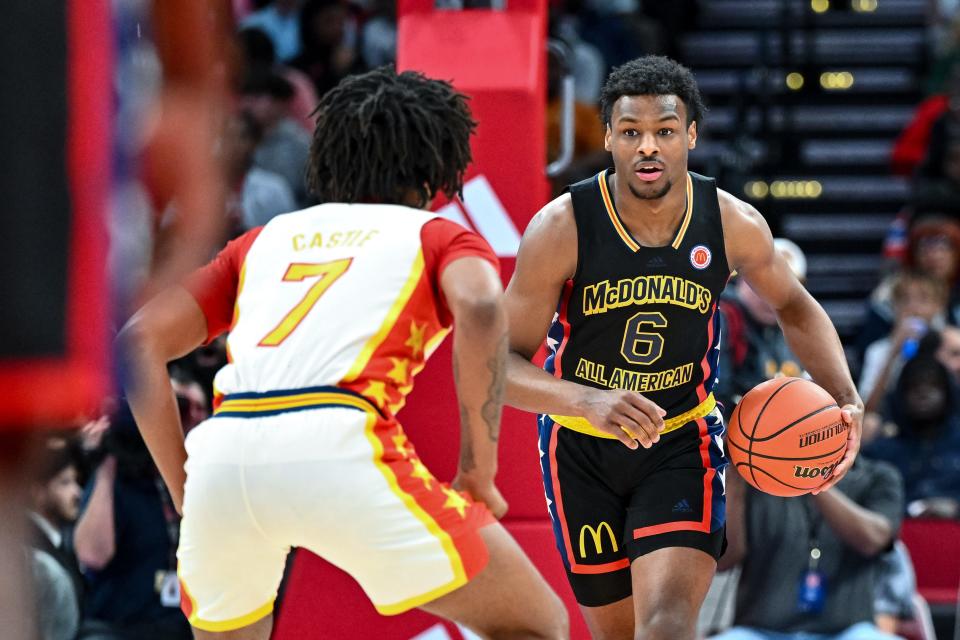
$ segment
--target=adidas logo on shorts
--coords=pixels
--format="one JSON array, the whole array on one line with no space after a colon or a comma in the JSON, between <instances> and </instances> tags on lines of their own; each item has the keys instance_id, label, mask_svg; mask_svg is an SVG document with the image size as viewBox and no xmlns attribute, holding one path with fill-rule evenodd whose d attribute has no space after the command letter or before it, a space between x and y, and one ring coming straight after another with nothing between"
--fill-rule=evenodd
<instances>
[{"instance_id":1,"label":"adidas logo on shorts","mask_svg":"<svg viewBox=\"0 0 960 640\"><path fill-rule=\"evenodd\" d=\"M675 513L689 513L693 511L692 507L690 505L686 499L682 499L677 503L673 506L672 511Z\"/></svg>"}]
</instances>

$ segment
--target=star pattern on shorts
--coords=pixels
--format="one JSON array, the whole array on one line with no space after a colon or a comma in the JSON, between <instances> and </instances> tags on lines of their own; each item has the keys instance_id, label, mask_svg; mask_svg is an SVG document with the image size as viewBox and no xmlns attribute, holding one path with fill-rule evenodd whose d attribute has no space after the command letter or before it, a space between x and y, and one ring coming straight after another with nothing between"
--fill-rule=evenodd
<instances>
[{"instance_id":1,"label":"star pattern on shorts","mask_svg":"<svg viewBox=\"0 0 960 640\"><path fill-rule=\"evenodd\" d=\"M407 446L409 442L404 433L391 438L398 452L405 459L410 457L411 450Z\"/></svg>"},{"instance_id":2,"label":"star pattern on shorts","mask_svg":"<svg viewBox=\"0 0 960 640\"><path fill-rule=\"evenodd\" d=\"M412 349L414 358L418 358L423 354L425 341L426 325L418 325L415 321L411 321L410 334L408 339L404 344Z\"/></svg>"},{"instance_id":3,"label":"star pattern on shorts","mask_svg":"<svg viewBox=\"0 0 960 640\"><path fill-rule=\"evenodd\" d=\"M429 490L432 488L432 483L434 480L433 476L423 463L418 459L412 459L413 470L411 474L412 477L420 479L423 483L426 489Z\"/></svg>"},{"instance_id":4,"label":"star pattern on shorts","mask_svg":"<svg viewBox=\"0 0 960 640\"><path fill-rule=\"evenodd\" d=\"M385 382L375 380L370 382L362 394L376 403L378 407L382 408L387 403L388 399Z\"/></svg>"},{"instance_id":5,"label":"star pattern on shorts","mask_svg":"<svg viewBox=\"0 0 960 640\"><path fill-rule=\"evenodd\" d=\"M394 367L386 374L388 378L396 382L398 386L402 387L409 381L410 375L409 366L410 368L410 362L408 359L391 357L390 360Z\"/></svg>"},{"instance_id":6,"label":"star pattern on shorts","mask_svg":"<svg viewBox=\"0 0 960 640\"><path fill-rule=\"evenodd\" d=\"M460 516L460 517L465 519L466 515L466 510L470 503L459 493L454 490L444 487L443 491L447 498L443 506L445 508L455 509Z\"/></svg>"}]
</instances>

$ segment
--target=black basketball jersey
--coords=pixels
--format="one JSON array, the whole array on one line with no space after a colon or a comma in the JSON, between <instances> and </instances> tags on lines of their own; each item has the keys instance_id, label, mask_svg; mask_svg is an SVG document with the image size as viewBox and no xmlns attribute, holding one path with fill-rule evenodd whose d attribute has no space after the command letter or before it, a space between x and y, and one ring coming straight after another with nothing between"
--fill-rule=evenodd
<instances>
[{"instance_id":1,"label":"black basketball jersey","mask_svg":"<svg viewBox=\"0 0 960 640\"><path fill-rule=\"evenodd\" d=\"M659 247L642 247L631 236L617 213L608 184L609 169L570 187L578 236L578 262L575 276L565 284L547 340L549 356L545 364L546 370L563 379L600 388L617 388L638 391L667 411L667 419L683 415L709 400L717 378L720 334L717 301L729 277L716 184L712 179L688 172L686 187L686 208L672 243Z\"/></svg>"}]
</instances>

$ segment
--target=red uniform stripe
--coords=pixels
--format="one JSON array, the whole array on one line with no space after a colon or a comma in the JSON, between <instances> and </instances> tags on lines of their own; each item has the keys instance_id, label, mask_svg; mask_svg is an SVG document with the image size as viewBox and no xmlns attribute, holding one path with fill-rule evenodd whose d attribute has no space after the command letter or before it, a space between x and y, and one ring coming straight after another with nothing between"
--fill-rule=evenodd
<instances>
[{"instance_id":1,"label":"red uniform stripe","mask_svg":"<svg viewBox=\"0 0 960 640\"><path fill-rule=\"evenodd\" d=\"M561 489L558 477L558 470L556 456L556 449L558 438L558 432L563 426L554 423L550 444L549 451L554 499L557 509L557 515L560 523L569 566L572 573L583 574L600 574L618 570L629 567L629 559L625 558L604 564L592 565L578 564L574 553L564 512Z\"/></svg>"},{"instance_id":2,"label":"red uniform stripe","mask_svg":"<svg viewBox=\"0 0 960 640\"><path fill-rule=\"evenodd\" d=\"M700 443L699 450L705 470L704 479L702 519L698 522L692 521L681 521L643 527L635 529L633 533L634 539L659 534L678 531L694 531L706 533L710 533L712 513L712 481L717 471L710 465L709 450L710 438L705 417L696 421L699 431Z\"/></svg>"}]
</instances>

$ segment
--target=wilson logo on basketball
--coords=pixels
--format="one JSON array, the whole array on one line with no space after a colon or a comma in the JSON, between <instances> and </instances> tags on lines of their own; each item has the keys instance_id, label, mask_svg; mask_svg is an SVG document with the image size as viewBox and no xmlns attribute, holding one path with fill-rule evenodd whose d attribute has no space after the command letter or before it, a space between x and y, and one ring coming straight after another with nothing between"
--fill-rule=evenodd
<instances>
[{"instance_id":1,"label":"wilson logo on basketball","mask_svg":"<svg viewBox=\"0 0 960 640\"><path fill-rule=\"evenodd\" d=\"M693 267L701 270L706 268L710 265L712 258L712 254L709 248L704 245L696 245L691 251L690 256L690 260Z\"/></svg>"},{"instance_id":2,"label":"wilson logo on basketball","mask_svg":"<svg viewBox=\"0 0 960 640\"><path fill-rule=\"evenodd\" d=\"M800 435L798 448L803 448L833 437L848 429L847 423L841 422L840 423L832 424L814 431L805 433Z\"/></svg>"},{"instance_id":3,"label":"wilson logo on basketball","mask_svg":"<svg viewBox=\"0 0 960 640\"><path fill-rule=\"evenodd\" d=\"M814 478L821 477L825 479L831 475L837 463L835 463L821 467L817 466L809 467L794 466L795 472L795 477L800 478Z\"/></svg>"}]
</instances>

